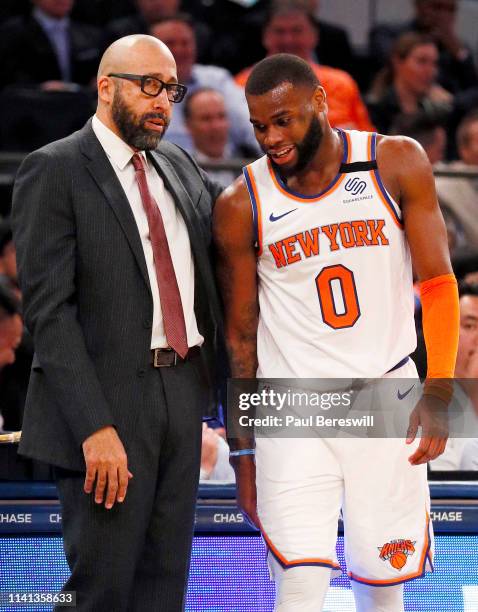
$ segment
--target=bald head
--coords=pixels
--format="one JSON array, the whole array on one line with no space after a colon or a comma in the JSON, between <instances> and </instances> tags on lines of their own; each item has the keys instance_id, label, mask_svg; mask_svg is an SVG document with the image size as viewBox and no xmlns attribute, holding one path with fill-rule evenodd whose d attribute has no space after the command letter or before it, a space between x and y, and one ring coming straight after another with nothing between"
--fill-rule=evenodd
<instances>
[{"instance_id":1,"label":"bald head","mask_svg":"<svg viewBox=\"0 0 478 612\"><path fill-rule=\"evenodd\" d=\"M133 34L135 35L126 36L115 41L107 48L102 57L98 71L98 79L113 72L132 72L139 69L140 66L145 64L145 60L156 58L159 63L166 62L167 64L174 63L174 58L167 46L160 40L152 36L140 34ZM144 73L143 69L140 73Z\"/></svg>"},{"instance_id":2,"label":"bald head","mask_svg":"<svg viewBox=\"0 0 478 612\"><path fill-rule=\"evenodd\" d=\"M154 37L146 35L130 35L115 41L105 52L101 60L98 72L98 98L97 117L110 129L134 149L143 150L156 148L170 121L172 111L169 90L164 85L177 84L177 72L175 60L167 46L161 41ZM145 82L149 84L145 89Z\"/></svg>"}]
</instances>

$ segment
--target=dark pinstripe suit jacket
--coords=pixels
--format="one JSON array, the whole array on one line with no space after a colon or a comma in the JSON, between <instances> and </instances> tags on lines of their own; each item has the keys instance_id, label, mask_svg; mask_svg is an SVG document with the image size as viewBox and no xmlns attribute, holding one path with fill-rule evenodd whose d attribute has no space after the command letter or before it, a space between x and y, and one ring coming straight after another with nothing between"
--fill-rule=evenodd
<instances>
[{"instance_id":1,"label":"dark pinstripe suit jacket","mask_svg":"<svg viewBox=\"0 0 478 612\"><path fill-rule=\"evenodd\" d=\"M141 407L145 369L149 364L153 305L144 255L138 230L128 201L105 153L95 135L90 120L82 130L33 152L22 163L15 182L12 216L26 324L33 336L36 350L25 409L20 453L68 469L85 469L81 445L85 438L101 427L114 423L126 449ZM220 190L181 149L165 141L151 156L154 165L163 179L186 223L191 241L196 273L195 310L199 328L205 339L203 354L205 378L211 382L216 366L214 357L220 333L220 309L210 265L211 209Z\"/></svg>"}]
</instances>

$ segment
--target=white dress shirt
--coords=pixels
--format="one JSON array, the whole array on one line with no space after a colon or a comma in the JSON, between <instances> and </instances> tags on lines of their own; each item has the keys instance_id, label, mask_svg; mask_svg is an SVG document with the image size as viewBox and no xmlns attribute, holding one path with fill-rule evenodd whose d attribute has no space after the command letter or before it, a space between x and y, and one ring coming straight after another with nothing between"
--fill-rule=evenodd
<instances>
[{"instance_id":1,"label":"white dress shirt","mask_svg":"<svg viewBox=\"0 0 478 612\"><path fill-rule=\"evenodd\" d=\"M153 319L151 348L164 348L168 346L164 329L159 292L147 219L143 206L131 159L134 153L133 149L101 122L95 114L92 121L92 128L100 143L105 151L127 197L139 231L149 277L153 301ZM157 203L161 213L181 297L187 334L188 346L202 345L204 339L198 331L194 308L194 265L189 237L185 223L170 194L166 189L162 179L142 151L148 186L153 197Z\"/></svg>"}]
</instances>

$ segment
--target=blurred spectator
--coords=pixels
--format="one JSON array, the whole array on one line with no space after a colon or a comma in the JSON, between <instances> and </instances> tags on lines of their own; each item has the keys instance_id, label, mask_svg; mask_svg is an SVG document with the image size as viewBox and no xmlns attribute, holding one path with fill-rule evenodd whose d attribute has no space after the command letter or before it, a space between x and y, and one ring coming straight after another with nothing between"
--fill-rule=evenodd
<instances>
[{"instance_id":1,"label":"blurred spectator","mask_svg":"<svg viewBox=\"0 0 478 612\"><path fill-rule=\"evenodd\" d=\"M470 166L475 166L478 170L478 109L466 116L457 130L457 147L460 158L465 165Z\"/></svg>"},{"instance_id":2,"label":"blurred spectator","mask_svg":"<svg viewBox=\"0 0 478 612\"><path fill-rule=\"evenodd\" d=\"M320 18L320 0L294 0L298 6L303 6L310 14L315 22L317 34L317 43L314 50L314 58L317 63L341 69L350 73L354 74L357 59L354 54L347 31L343 28L325 21ZM272 0L279 8L281 4L290 3L290 0Z\"/></svg>"},{"instance_id":3,"label":"blurred spectator","mask_svg":"<svg viewBox=\"0 0 478 612\"><path fill-rule=\"evenodd\" d=\"M194 19L204 20L209 26L213 32L213 43L210 50L212 55L208 62L225 68L234 74L246 66L257 61L263 57L264 51L261 42L261 30L270 0L183 0L183 10L193 15Z\"/></svg>"},{"instance_id":4,"label":"blurred spectator","mask_svg":"<svg viewBox=\"0 0 478 612\"><path fill-rule=\"evenodd\" d=\"M424 149L431 164L439 169L445 167L443 163L447 144L447 133L440 120L436 117L418 112L412 115L399 115L394 121L390 129L390 134L398 134L415 139ZM449 252L452 257L461 249L466 247L465 231L462 223L455 213L445 203L440 202L447 231Z\"/></svg>"},{"instance_id":5,"label":"blurred spectator","mask_svg":"<svg viewBox=\"0 0 478 612\"><path fill-rule=\"evenodd\" d=\"M185 14L179 14L173 17L165 19L151 26L150 33L165 43L171 51L176 61L178 78L179 82L187 85L189 94L202 87L209 87L219 91L223 94L226 102L228 115L231 121L230 140L231 145L236 148L246 147L252 152L258 152L258 148L249 119L244 93L235 83L231 74L224 69L217 66L196 64L196 40L190 17ZM193 150L193 144L184 121L184 105L180 104L175 107L165 138L179 145L189 152Z\"/></svg>"},{"instance_id":6,"label":"blurred spectator","mask_svg":"<svg viewBox=\"0 0 478 612\"><path fill-rule=\"evenodd\" d=\"M20 298L19 289L17 279L16 254L15 251L10 223L6 220L0 220L0 282L7 286Z\"/></svg>"},{"instance_id":7,"label":"blurred spectator","mask_svg":"<svg viewBox=\"0 0 478 612\"><path fill-rule=\"evenodd\" d=\"M401 113L407 115L419 113L440 117L443 122L451 110L453 102L453 96L436 83L438 67L438 51L435 43L430 36L409 32L400 36L394 44L388 65L377 75L367 98L368 105L372 119L380 132L388 134L393 122Z\"/></svg>"},{"instance_id":8,"label":"blurred spectator","mask_svg":"<svg viewBox=\"0 0 478 612\"><path fill-rule=\"evenodd\" d=\"M22 336L23 326L20 314L19 302L10 288L0 281L0 370L4 368L6 365L11 364L15 361L15 349L19 346Z\"/></svg>"},{"instance_id":9,"label":"blurred spectator","mask_svg":"<svg viewBox=\"0 0 478 612\"><path fill-rule=\"evenodd\" d=\"M215 429L209 428L204 422L202 433L202 447L201 456L200 481L220 481L223 483L235 483L235 478L234 471L229 462L229 446L223 437Z\"/></svg>"},{"instance_id":10,"label":"blurred spectator","mask_svg":"<svg viewBox=\"0 0 478 612\"><path fill-rule=\"evenodd\" d=\"M318 40L317 25L312 15L302 6L296 2L289 1L274 5L266 22L264 28L262 41L268 56L280 53L289 53L297 55L309 63L326 91L329 113L329 120L332 126L372 131L373 127L366 108L361 98L357 84L349 74L341 70L317 64L314 60L314 53ZM243 87L253 67L248 67L236 75L236 82Z\"/></svg>"},{"instance_id":11,"label":"blurred spectator","mask_svg":"<svg viewBox=\"0 0 478 612\"><path fill-rule=\"evenodd\" d=\"M439 70L437 80L444 88L453 93L475 86L477 82L477 75L471 52L460 38L456 31L456 17L459 1L455 0L415 0L415 15L412 21L397 25L378 25L370 31L370 55L372 62L377 62L379 66L383 66L390 54L394 41L402 34L409 31L432 36L438 47L439 55Z\"/></svg>"},{"instance_id":12,"label":"blurred spectator","mask_svg":"<svg viewBox=\"0 0 478 612\"><path fill-rule=\"evenodd\" d=\"M10 408L9 399L3 392L2 387L2 379L4 368L9 365L14 363L15 359L15 351L21 342L23 326L19 311L19 303L14 294L7 285L0 280L0 392L0 432L4 426L4 416Z\"/></svg>"},{"instance_id":13,"label":"blurred spectator","mask_svg":"<svg viewBox=\"0 0 478 612\"><path fill-rule=\"evenodd\" d=\"M183 0L184 10L194 13L195 18L206 19L214 31L214 45L212 63L223 66L235 73L263 58L265 50L261 42L262 28L271 4L279 4L284 0L259 0L255 2L236 0ZM314 56L320 63L353 72L357 64L346 30L338 26L328 23L317 17L320 13L320 0L296 0L297 4L306 8L314 18L319 34L317 44L314 50Z\"/></svg>"},{"instance_id":14,"label":"blurred spectator","mask_svg":"<svg viewBox=\"0 0 478 612\"><path fill-rule=\"evenodd\" d=\"M478 175L472 178L436 177L437 194L441 205L451 210L459 220L463 227L467 244L474 249L478 249ZM474 111L465 117L459 125L456 136L457 148L460 159L447 165L449 169L459 170L475 169L478 174L478 111Z\"/></svg>"},{"instance_id":15,"label":"blurred spectator","mask_svg":"<svg viewBox=\"0 0 478 612\"><path fill-rule=\"evenodd\" d=\"M453 406L459 413L463 412L462 430L456 433L462 433L462 437L450 437L444 453L431 463L431 468L435 470L478 469L478 441L465 438L464 434L478 436L478 389L477 385L478 373L478 285L460 284L460 332L455 373L456 380L454 398L455 406ZM455 409L450 413L455 415Z\"/></svg>"},{"instance_id":16,"label":"blurred spectator","mask_svg":"<svg viewBox=\"0 0 478 612\"><path fill-rule=\"evenodd\" d=\"M455 372L455 377L459 379L463 378L478 379L478 284L474 284L460 283L460 332L458 350Z\"/></svg>"},{"instance_id":17,"label":"blurred spectator","mask_svg":"<svg viewBox=\"0 0 478 612\"><path fill-rule=\"evenodd\" d=\"M199 165L210 163L225 161L235 157L243 157L243 151L233 149L229 142L229 136L230 124L223 95L215 90L208 88L199 88L187 97L184 103L184 114L185 122L193 143L192 153ZM207 168L208 175L226 187L238 176L238 172Z\"/></svg>"},{"instance_id":18,"label":"blurred spectator","mask_svg":"<svg viewBox=\"0 0 478 612\"><path fill-rule=\"evenodd\" d=\"M442 122L436 117L424 114L418 113L411 115L401 114L396 117L390 129L390 134L395 135L403 135L415 139L424 149L431 164L434 165L444 160L447 141L447 134Z\"/></svg>"},{"instance_id":19,"label":"blurred spectator","mask_svg":"<svg viewBox=\"0 0 478 612\"><path fill-rule=\"evenodd\" d=\"M20 327L21 342L15 344L15 357L7 362L2 361L2 327L0 322L0 412L3 416L5 430L20 430L23 412L33 355L33 343L30 335L25 328L21 332L22 326L18 325L18 317L14 322L15 332ZM10 224L8 220L1 220L0 225L0 287L15 299L15 313L20 315L20 306L21 296L17 280L16 252L14 246Z\"/></svg>"},{"instance_id":20,"label":"blurred spectator","mask_svg":"<svg viewBox=\"0 0 478 612\"><path fill-rule=\"evenodd\" d=\"M467 392L474 406L475 411L478 415L478 390L477 386L478 372L478 284L466 285L461 287L461 296L460 305L462 322L460 332L460 342L463 346L462 354L457 361L456 378L469 379L464 383L469 382ZM475 437L464 445L459 468L463 470L478 470L478 434L475 432Z\"/></svg>"},{"instance_id":21,"label":"blurred spectator","mask_svg":"<svg viewBox=\"0 0 478 612\"><path fill-rule=\"evenodd\" d=\"M453 269L458 280L468 284L474 284L478 285L478 249L465 248L457 254L455 256L452 261Z\"/></svg>"},{"instance_id":22,"label":"blurred spectator","mask_svg":"<svg viewBox=\"0 0 478 612\"><path fill-rule=\"evenodd\" d=\"M30 15L11 19L0 26L0 67L1 85L40 85L43 89L52 90L73 88L72 84L89 85L93 83L101 51L101 31L97 28L71 20L70 15L75 0L31 0L34 7Z\"/></svg>"},{"instance_id":23,"label":"blurred spectator","mask_svg":"<svg viewBox=\"0 0 478 612\"><path fill-rule=\"evenodd\" d=\"M140 33L145 34L149 33L150 27L157 22L165 18L171 18L179 12L180 8L180 0L134 0L137 12L134 14L122 17L109 23L106 28L106 35L107 45L117 39L127 35ZM206 23L198 18L195 18L193 22L197 45L198 58L201 63L210 59L211 42L211 32Z\"/></svg>"}]
</instances>

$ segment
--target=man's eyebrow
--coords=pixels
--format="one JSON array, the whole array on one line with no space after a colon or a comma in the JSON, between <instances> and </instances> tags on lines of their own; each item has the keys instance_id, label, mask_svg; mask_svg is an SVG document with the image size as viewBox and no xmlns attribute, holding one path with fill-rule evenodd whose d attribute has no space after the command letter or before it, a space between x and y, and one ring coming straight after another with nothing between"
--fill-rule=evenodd
<instances>
[{"instance_id":1,"label":"man's eyebrow","mask_svg":"<svg viewBox=\"0 0 478 612\"><path fill-rule=\"evenodd\" d=\"M149 72L142 75L148 77L153 77L163 81L167 83L176 84L178 84L178 80L174 77L170 77L171 81L165 81L165 76L161 73Z\"/></svg>"},{"instance_id":2,"label":"man's eyebrow","mask_svg":"<svg viewBox=\"0 0 478 612\"><path fill-rule=\"evenodd\" d=\"M288 109L281 109L272 115L271 118L274 119L278 118L284 115L290 114L292 112Z\"/></svg>"},{"instance_id":3,"label":"man's eyebrow","mask_svg":"<svg viewBox=\"0 0 478 612\"><path fill-rule=\"evenodd\" d=\"M271 119L276 119L283 116L287 115L291 113L291 110L287 109L283 109L279 111L270 116ZM250 117L250 122L253 123L262 123L262 122L252 117Z\"/></svg>"}]
</instances>

